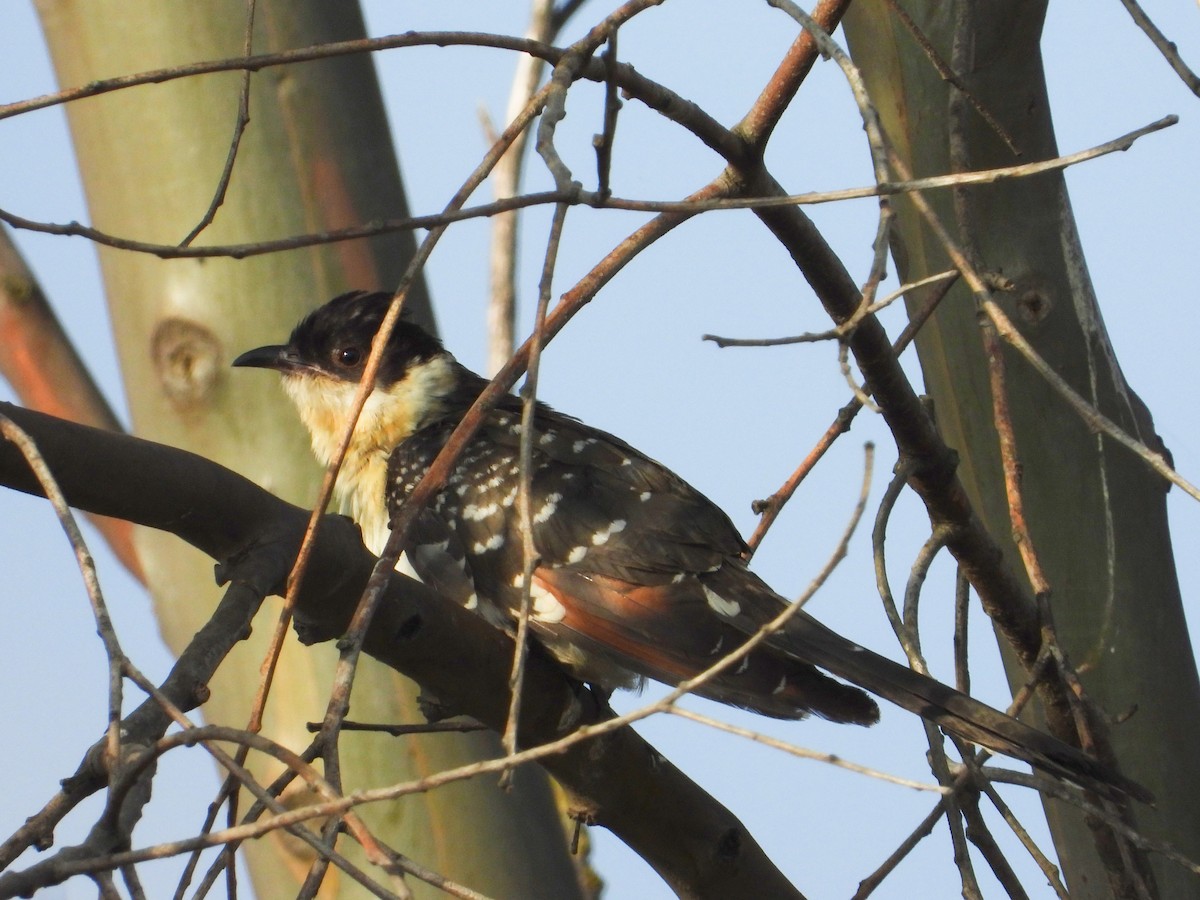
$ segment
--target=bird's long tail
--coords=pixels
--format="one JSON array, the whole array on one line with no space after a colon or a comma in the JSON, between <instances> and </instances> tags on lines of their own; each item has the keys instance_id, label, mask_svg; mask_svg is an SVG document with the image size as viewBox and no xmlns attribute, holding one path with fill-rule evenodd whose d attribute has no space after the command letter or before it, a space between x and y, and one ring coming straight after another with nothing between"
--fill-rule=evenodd
<instances>
[{"instance_id":1,"label":"bird's long tail","mask_svg":"<svg viewBox=\"0 0 1200 900\"><path fill-rule=\"evenodd\" d=\"M803 613L790 620L781 635L767 643L813 664L934 723L948 731L994 751L1025 761L1041 770L1111 797L1121 794L1152 804L1153 799L1147 790L1074 747L1029 726L958 691L843 638Z\"/></svg>"}]
</instances>

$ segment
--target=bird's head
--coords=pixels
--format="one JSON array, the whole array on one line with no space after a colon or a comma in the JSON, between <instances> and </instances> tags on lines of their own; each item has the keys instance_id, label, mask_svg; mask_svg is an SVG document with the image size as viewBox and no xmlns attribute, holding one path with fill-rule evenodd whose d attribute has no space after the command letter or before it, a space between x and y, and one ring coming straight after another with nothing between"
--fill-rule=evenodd
<instances>
[{"instance_id":1,"label":"bird's head","mask_svg":"<svg viewBox=\"0 0 1200 900\"><path fill-rule=\"evenodd\" d=\"M293 331L286 344L264 346L245 352L232 362L232 366L273 369L281 373L283 386L297 407L311 435L315 453L326 464L332 458L345 425L376 334L393 298L387 293L354 292L338 296L304 318ZM448 399L457 387L457 364L437 339L412 322L402 320L396 324L385 349L372 391L357 422L349 454L385 453L414 432L446 414Z\"/></svg>"}]
</instances>

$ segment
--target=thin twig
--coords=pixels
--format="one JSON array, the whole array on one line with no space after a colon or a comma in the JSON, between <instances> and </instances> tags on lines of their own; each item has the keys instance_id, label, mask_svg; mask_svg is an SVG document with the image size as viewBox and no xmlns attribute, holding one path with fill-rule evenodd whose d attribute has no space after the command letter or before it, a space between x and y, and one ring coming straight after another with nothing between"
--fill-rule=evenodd
<instances>
[{"instance_id":1,"label":"thin twig","mask_svg":"<svg viewBox=\"0 0 1200 900\"><path fill-rule=\"evenodd\" d=\"M838 360L843 376L857 399L871 412L879 411L866 389L859 386L850 365L850 339L861 323L870 315L878 285L885 278L890 245L889 235L894 217L890 200L880 196L876 235L873 244L873 258L866 282L860 292L861 298L855 311L846 319L836 324L842 332L838 339Z\"/></svg>"},{"instance_id":2,"label":"thin twig","mask_svg":"<svg viewBox=\"0 0 1200 900\"><path fill-rule=\"evenodd\" d=\"M763 733L743 728L673 705L666 711L671 714L747 739L800 758L817 761L869 777L914 790L938 793L947 793L949 789L941 785L927 783L897 776L849 761L838 755L820 752L779 740Z\"/></svg>"},{"instance_id":3,"label":"thin twig","mask_svg":"<svg viewBox=\"0 0 1200 900\"><path fill-rule=\"evenodd\" d=\"M216 741L233 743L248 750L253 749L274 757L299 776L318 795L332 799L339 796L317 770L295 753L274 741L244 730L215 725L197 726L181 711L148 679L140 673L131 673L131 679L151 695L183 730L161 738L131 765L122 776L122 784L118 786L116 802L120 802L119 790L133 782L142 772L155 764L158 758L179 747L188 747L198 744L210 754L219 765L272 811L278 814L286 811L286 807L260 785L248 770L216 745ZM288 827L288 833L309 844L321 858L328 859L378 896L383 896L368 876L333 850L331 845L305 827ZM348 827L369 851L370 833L356 812L345 816Z\"/></svg>"},{"instance_id":4,"label":"thin twig","mask_svg":"<svg viewBox=\"0 0 1200 900\"><path fill-rule=\"evenodd\" d=\"M79 236L104 246L153 255L165 259L227 257L237 259L403 231L425 229L473 218L485 217L509 210L563 202L589 205L597 208L660 213L692 214L721 209L745 209L760 210L819 204L947 188L963 184L986 184L1069 167L1110 153L1127 150L1138 138L1177 124L1178 116L1169 115L1133 132L1087 150L1046 161L980 171L893 181L866 187L765 197L729 196L709 200L655 201L611 197L604 201L583 190L553 191L531 194L446 213L402 218L266 241L239 244L186 247L123 238L76 222L64 223L40 222L0 209L0 220L15 228L61 236Z\"/></svg>"},{"instance_id":5,"label":"thin twig","mask_svg":"<svg viewBox=\"0 0 1200 900\"><path fill-rule=\"evenodd\" d=\"M1047 597L1050 590L1049 581L1042 567L1026 521L1021 483L1022 471L1009 404L1004 355L994 327L984 318L981 322L981 333L987 366L994 424L997 432L1012 535L1036 597ZM978 101L955 81L949 92L948 109L951 168L961 171L969 168L972 162L967 122L966 103L977 107ZM953 204L964 256L978 269L982 267L981 255L971 223L979 219L975 204L976 193L961 184L953 190ZM967 71L973 65L975 28L971 10L966 5L956 9L952 51L955 67ZM976 293L977 301L986 294Z\"/></svg>"},{"instance_id":6,"label":"thin twig","mask_svg":"<svg viewBox=\"0 0 1200 900\"><path fill-rule=\"evenodd\" d=\"M890 578L887 571L886 540L888 524L896 503L908 482L910 463L902 459L898 464L891 480L885 490L876 513L871 539L877 591L882 601L885 613L891 626L907 655L913 641L906 624L898 609L890 584Z\"/></svg>"},{"instance_id":7,"label":"thin twig","mask_svg":"<svg viewBox=\"0 0 1200 900\"><path fill-rule=\"evenodd\" d=\"M981 789L1013 833L1035 862L1060 900L1067 900L1069 895L1061 880L1059 869L1045 854L1033 839L992 784L986 780L982 780Z\"/></svg>"},{"instance_id":8,"label":"thin twig","mask_svg":"<svg viewBox=\"0 0 1200 900\"><path fill-rule=\"evenodd\" d=\"M524 668L528 644L528 627L535 570L541 562L533 537L534 517L532 507L533 475L533 449L536 435L537 386L546 316L552 289L553 277L568 206L561 204L556 207L549 234L540 282L534 329L530 339L529 363L522 391L522 428L519 449L520 472L517 505L521 525L523 561L522 589L512 670L509 681L510 705L502 741L505 752L511 755L517 751ZM512 773L509 769L504 776L506 786Z\"/></svg>"},{"instance_id":9,"label":"thin twig","mask_svg":"<svg viewBox=\"0 0 1200 900\"><path fill-rule=\"evenodd\" d=\"M187 247L211 224L225 199L242 138L250 119L249 107L252 72L248 68L242 74L238 109L232 137L224 166L208 208L198 223L180 243L180 247ZM247 11L244 42L244 55L249 58L252 54L254 26L258 0L246 0Z\"/></svg>"},{"instance_id":10,"label":"thin twig","mask_svg":"<svg viewBox=\"0 0 1200 900\"><path fill-rule=\"evenodd\" d=\"M956 571L955 586L953 652L955 673L955 687L962 693L970 695L971 678L969 665L968 624L970 605L970 584L960 568Z\"/></svg>"},{"instance_id":11,"label":"thin twig","mask_svg":"<svg viewBox=\"0 0 1200 900\"><path fill-rule=\"evenodd\" d=\"M597 194L602 201L611 195L611 165L616 126L621 105L616 77L617 67L617 50L618 30L614 29L610 34L604 52L600 55L606 71L605 92L602 132L592 138L597 160Z\"/></svg>"},{"instance_id":12,"label":"thin twig","mask_svg":"<svg viewBox=\"0 0 1200 900\"><path fill-rule=\"evenodd\" d=\"M980 803L980 789L978 782L984 780L972 778L970 790L962 791L960 807L965 823L965 837L978 851L1007 895L1012 900L1028 900L1028 895L1015 871L997 842L982 814ZM972 868L971 875L974 890L979 890Z\"/></svg>"},{"instance_id":13,"label":"thin twig","mask_svg":"<svg viewBox=\"0 0 1200 900\"><path fill-rule=\"evenodd\" d=\"M1132 437L1074 390L1037 352L1020 333L997 303L991 299L982 301L982 306L1003 339L1018 351L1021 355L1068 404L1090 429L1101 432L1132 452L1167 481L1177 486L1194 499L1200 500L1200 489L1177 472L1160 452L1151 449L1143 442Z\"/></svg>"},{"instance_id":14,"label":"thin twig","mask_svg":"<svg viewBox=\"0 0 1200 900\"><path fill-rule=\"evenodd\" d=\"M961 78L950 65L946 63L937 50L897 0L884 0L919 46L942 80L958 90L988 126L1007 147L1014 156L1019 157L1023 155L1012 137L974 93L967 87Z\"/></svg>"},{"instance_id":15,"label":"thin twig","mask_svg":"<svg viewBox=\"0 0 1200 900\"><path fill-rule=\"evenodd\" d=\"M1175 43L1167 39L1135 0L1120 0L1135 22L1149 38L1187 87L1196 95L1200 97L1200 77L1184 63Z\"/></svg>"},{"instance_id":16,"label":"thin twig","mask_svg":"<svg viewBox=\"0 0 1200 900\"><path fill-rule=\"evenodd\" d=\"M6 416L0 415L0 435L18 447L33 472L55 513L72 549L92 608L98 634L104 647L108 664L108 699L106 749L110 786L114 780L122 757L122 736L120 728L122 709L122 691L123 673L129 662L121 647L104 599L94 561L71 510L58 484L33 440L27 432Z\"/></svg>"},{"instance_id":17,"label":"thin twig","mask_svg":"<svg viewBox=\"0 0 1200 900\"><path fill-rule=\"evenodd\" d=\"M425 734L448 733L466 733L487 730L487 725L468 719L461 720L403 724L367 723L344 719L340 727L343 732L361 732L385 734L394 737L402 737ZM309 722L305 726L310 733L318 733L321 729L321 723Z\"/></svg>"},{"instance_id":18,"label":"thin twig","mask_svg":"<svg viewBox=\"0 0 1200 900\"><path fill-rule=\"evenodd\" d=\"M517 240L519 221L514 210L500 213L493 218L489 252L490 294L487 316L488 352L486 373L490 376L500 369L512 353L515 340ZM494 197L499 201L516 197L520 188L528 132L522 130L493 170L491 180ZM510 121L517 116L537 90L546 61L538 56L526 54L518 56L505 114L505 121ZM565 18L556 16L552 0L533 0L525 37L545 43L553 41ZM494 143L495 137L489 136L489 143Z\"/></svg>"},{"instance_id":19,"label":"thin twig","mask_svg":"<svg viewBox=\"0 0 1200 900\"><path fill-rule=\"evenodd\" d=\"M1092 751L1098 746L1100 758L1113 762L1107 731L1098 720L1097 711L1076 691L1077 680L1057 648L1049 601L1050 585L1043 573L1025 524L1015 441L1011 430L1004 381L1003 356L985 315L983 337L987 354L994 415L1000 438L1013 532L1036 597L1035 609L1043 649L1053 654L1068 690L1056 692L1053 720L1063 731L1072 730L1062 715L1061 703L1065 697L1080 745ZM976 194L961 184L955 188L953 198L961 244L955 242L924 196L914 193L911 200L971 289L978 309L995 306L991 287L981 275L982 258L968 224L980 218L972 208ZM1117 852L1104 862L1106 870L1123 885L1141 893L1143 862L1132 858L1126 845L1113 840L1109 831L1092 820L1089 825L1099 846L1113 843ZM967 170L972 166L971 145L967 138L966 95L952 87L949 92L950 152L953 169ZM956 70L968 71L976 64L974 9L967 4L956 7L953 37L953 63ZM897 154L889 151L891 165L901 179L911 172Z\"/></svg>"},{"instance_id":20,"label":"thin twig","mask_svg":"<svg viewBox=\"0 0 1200 900\"><path fill-rule=\"evenodd\" d=\"M869 875L859 882L858 888L853 896L853 900L866 900L875 890L882 883L925 837L929 837L942 814L943 808L940 801L882 863Z\"/></svg>"},{"instance_id":21,"label":"thin twig","mask_svg":"<svg viewBox=\"0 0 1200 900\"><path fill-rule=\"evenodd\" d=\"M171 81L230 71L259 71L269 68L391 49L420 46L469 45L501 48L521 52L535 52L536 42L491 34L459 32L411 32L403 34L326 43L278 52L213 60L206 60L91 81L84 85L64 89L20 101L0 105L0 119L7 118L112 92L142 85L167 83Z\"/></svg>"},{"instance_id":22,"label":"thin twig","mask_svg":"<svg viewBox=\"0 0 1200 900\"><path fill-rule=\"evenodd\" d=\"M234 865L235 855L241 844L238 840L223 844L222 852L209 867L193 895L198 898L204 898L221 873ZM273 798L282 796L289 786L299 777L299 773L290 768L286 768L265 789L266 796ZM241 821L253 821L269 811L269 804L262 800L256 800L245 813ZM320 747L318 742L312 742L298 755L306 764L320 758ZM211 806L200 834L208 834L219 810ZM193 850L189 859L189 868L198 862L203 848ZM178 891L174 900L183 900L183 893ZM243 755L244 745L239 745L238 756ZM225 784L232 784L234 779L228 778ZM228 827L232 827L236 823L232 822Z\"/></svg>"},{"instance_id":23,"label":"thin twig","mask_svg":"<svg viewBox=\"0 0 1200 900\"><path fill-rule=\"evenodd\" d=\"M903 620L906 627L905 632L911 641L911 651L906 647L912 666L924 674L929 674L921 649L918 611L921 591L931 566L947 543L947 536L944 530L935 528L930 536L918 551L910 570L910 574L906 584L903 609Z\"/></svg>"},{"instance_id":24,"label":"thin twig","mask_svg":"<svg viewBox=\"0 0 1200 900\"><path fill-rule=\"evenodd\" d=\"M914 563L906 590L903 617L897 610L887 571L886 556L886 534L892 510L908 480L908 463L902 460L880 503L872 533L872 544L877 586L887 617L911 667L918 672L928 674L928 667L921 652L917 618L917 602L927 569L946 542L944 529L936 527ZM978 896L979 891L971 865L962 822L964 814L959 798L952 791L939 802L938 810L946 816L956 863L962 877L964 897ZM941 785L948 788L966 782L956 782L951 774L944 747L942 734L935 725L925 720L923 724L930 752L929 759L931 770ZM920 839L914 832L913 845ZM927 829L920 836L929 834Z\"/></svg>"},{"instance_id":25,"label":"thin twig","mask_svg":"<svg viewBox=\"0 0 1200 900\"><path fill-rule=\"evenodd\" d=\"M159 703L188 732L159 741L152 752L160 755L176 747L200 743L234 777L255 795L257 803L247 814L248 821L268 810L279 814L287 809L275 799L293 778L299 775L319 796L334 798L339 796L333 787L310 764L317 754L315 745L300 756L274 742L245 731L218 726L196 726L140 673L135 672L130 676ZM436 886L453 896L480 899L481 895L413 862L376 839L356 813L350 811L345 818L352 834L366 852L368 860L395 875L404 872ZM214 739L234 742L244 750L255 749L276 757L286 766L286 773L267 788L262 788L244 768L205 739L210 734ZM327 834L313 843L315 835L295 834L312 845L320 857L345 869L343 858L331 851L332 844ZM361 872L350 868L347 873L379 896L391 896L382 891ZM401 882L396 886L399 896L408 896L408 890ZM140 766L148 765L150 758L138 761Z\"/></svg>"},{"instance_id":26,"label":"thin twig","mask_svg":"<svg viewBox=\"0 0 1200 900\"><path fill-rule=\"evenodd\" d=\"M761 513L762 517L752 536L747 542L751 553L755 551L785 505L817 463L838 437L847 432L862 405L858 398L854 398L839 411L834 420L813 448L784 484L777 491L764 501L756 501L753 508L756 513ZM899 355L905 350L959 277L956 271L939 289L933 292L920 309L910 314L909 322L893 344L893 352ZM917 287L921 282L907 286L912 289Z\"/></svg>"},{"instance_id":27,"label":"thin twig","mask_svg":"<svg viewBox=\"0 0 1200 900\"><path fill-rule=\"evenodd\" d=\"M1000 336L1020 353L1056 393L1060 395L1090 428L1103 433L1133 452L1166 480L1176 485L1194 499L1200 500L1200 489L1178 473L1161 454L1132 437L1085 399L1050 367L1014 326L1008 317L991 296L991 290L980 273L970 263L958 245L919 193L913 193L913 202L955 265L979 300L979 304L995 326ZM902 160L896 154L891 154L891 162L903 177L909 174Z\"/></svg>"},{"instance_id":28,"label":"thin twig","mask_svg":"<svg viewBox=\"0 0 1200 900\"><path fill-rule=\"evenodd\" d=\"M1049 594L1051 587L1032 540L1025 515L1022 483L1022 467L1018 453L1006 385L1006 368L1001 343L993 325L985 319L981 328L984 350L987 359L994 423L998 435L1005 490L1013 540L1017 547L1035 595L1043 596Z\"/></svg>"},{"instance_id":29,"label":"thin twig","mask_svg":"<svg viewBox=\"0 0 1200 900\"><path fill-rule=\"evenodd\" d=\"M773 133L776 126L811 70L819 55L817 42L807 30L802 30L790 46L784 59L777 68L751 108L732 131L741 136L754 151L761 153ZM830 33L835 30L850 5L850 0L821 0L813 9L812 18Z\"/></svg>"},{"instance_id":30,"label":"thin twig","mask_svg":"<svg viewBox=\"0 0 1200 900\"><path fill-rule=\"evenodd\" d=\"M896 300L917 289L943 281L954 281L959 277L956 270L948 270L903 285L880 300L872 303L864 308L862 315L857 314L853 319L853 324L843 323L822 332L810 332L789 337L752 339L733 338L709 334L702 335L701 340L714 342L719 348L734 347L768 347L844 339L867 314L874 314L893 304Z\"/></svg>"},{"instance_id":31,"label":"thin twig","mask_svg":"<svg viewBox=\"0 0 1200 900\"><path fill-rule=\"evenodd\" d=\"M573 177L569 168L556 149L554 141L557 126L566 117L566 99L569 88L582 75L584 68L602 44L612 39L618 29L638 14L654 6L660 5L665 0L627 0L621 6L607 16L585 36L570 47L555 63L548 87L549 93L537 127L535 147L551 175L557 189L571 195L581 191L582 187ZM612 61L607 65L601 62L602 78L606 83L616 78L617 63Z\"/></svg>"},{"instance_id":32,"label":"thin twig","mask_svg":"<svg viewBox=\"0 0 1200 900\"><path fill-rule=\"evenodd\" d=\"M1200 876L1200 861L1192 860L1180 853L1170 844L1147 837L1109 811L1087 801L1080 795L1052 781L1028 773L989 767L983 770L988 779L994 782L1016 785L1030 788L1055 799L1067 802L1116 831L1127 841L1141 850L1154 853L1174 863L1192 874Z\"/></svg>"}]
</instances>

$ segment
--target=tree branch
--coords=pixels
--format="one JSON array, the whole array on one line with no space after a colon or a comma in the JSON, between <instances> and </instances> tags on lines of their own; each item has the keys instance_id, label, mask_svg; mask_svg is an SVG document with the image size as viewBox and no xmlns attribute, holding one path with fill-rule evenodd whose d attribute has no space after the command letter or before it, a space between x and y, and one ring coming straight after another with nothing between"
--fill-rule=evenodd
<instances>
[{"instance_id":1,"label":"tree branch","mask_svg":"<svg viewBox=\"0 0 1200 900\"><path fill-rule=\"evenodd\" d=\"M218 569L234 583L218 611L181 658L163 688L184 711L198 704L208 679L230 647L246 633L259 595L281 589L307 522L307 512L278 499L233 472L193 454L127 436L103 432L2 403L0 410L33 436L71 505L169 531L223 563ZM627 727L623 727L539 761L569 791L578 814L613 831L644 858L682 895L713 898L751 894L786 897L798 895L736 818ZM365 652L417 681L458 710L500 731L508 710L507 681L514 649L511 638L469 611L443 601L426 586L396 574L364 639ZM297 627L307 642L338 637L349 621L375 561L347 519L329 515L314 546L313 561L296 609ZM612 717L541 654L532 654L527 662L520 729L525 746L533 747L568 735L578 723L600 723ZM41 493L21 455L8 444L0 445L0 484L27 493ZM169 718L149 700L121 724L135 734L163 733ZM104 777L84 765L63 789L80 796L103 787Z\"/></svg>"}]
</instances>

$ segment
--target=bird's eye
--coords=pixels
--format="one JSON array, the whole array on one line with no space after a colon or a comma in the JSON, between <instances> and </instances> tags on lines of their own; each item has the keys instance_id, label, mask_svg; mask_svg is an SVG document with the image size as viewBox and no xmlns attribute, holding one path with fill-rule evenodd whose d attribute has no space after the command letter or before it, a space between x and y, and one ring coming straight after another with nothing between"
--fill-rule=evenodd
<instances>
[{"instance_id":1,"label":"bird's eye","mask_svg":"<svg viewBox=\"0 0 1200 900\"><path fill-rule=\"evenodd\" d=\"M347 368L351 368L356 366L361 362L362 356L362 351L357 347L352 346L348 347L336 348L333 352L333 360L336 365Z\"/></svg>"}]
</instances>

